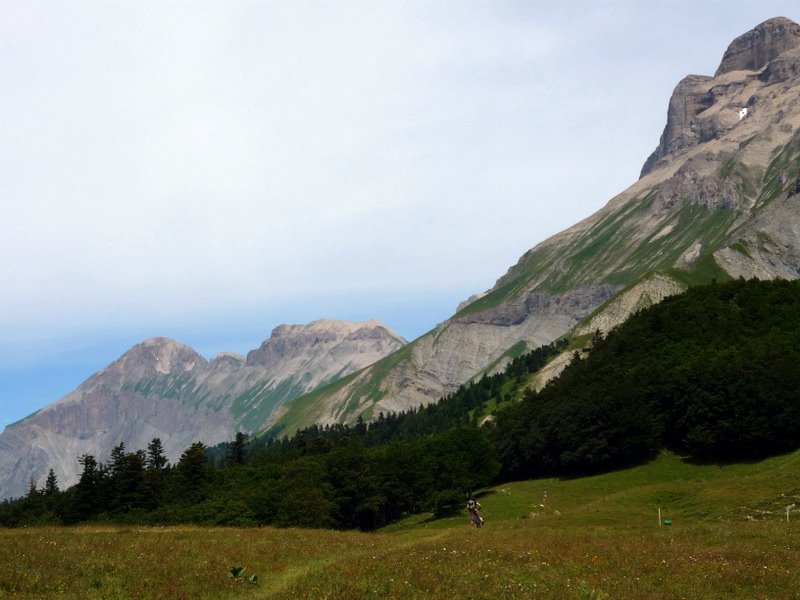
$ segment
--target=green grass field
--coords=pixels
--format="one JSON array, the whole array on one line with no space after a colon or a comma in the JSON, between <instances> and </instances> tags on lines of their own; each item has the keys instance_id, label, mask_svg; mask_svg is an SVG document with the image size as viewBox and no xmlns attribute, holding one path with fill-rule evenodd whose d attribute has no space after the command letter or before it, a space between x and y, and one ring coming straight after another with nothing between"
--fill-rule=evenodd
<instances>
[{"instance_id":1,"label":"green grass field","mask_svg":"<svg viewBox=\"0 0 800 600\"><path fill-rule=\"evenodd\" d=\"M374 534L294 529L82 527L0 530L0 598L173 598L577 598L699 598L800 598L800 511L786 521L785 506L800 502L800 452L755 463L724 466L689 465L667 452L648 465L593 477L566 480L550 479L504 484L480 494L486 526L479 530L469 527L466 515L434 521L425 515L412 517ZM244 566L245 578L237 580L229 576L230 566ZM673 524L659 526L658 509ZM257 585L245 580L252 574L259 576Z\"/></svg>"}]
</instances>

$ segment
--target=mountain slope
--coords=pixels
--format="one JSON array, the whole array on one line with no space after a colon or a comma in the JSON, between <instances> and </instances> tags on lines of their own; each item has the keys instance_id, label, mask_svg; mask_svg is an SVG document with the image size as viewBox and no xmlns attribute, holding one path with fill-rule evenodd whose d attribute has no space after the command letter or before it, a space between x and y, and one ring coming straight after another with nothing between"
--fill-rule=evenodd
<instances>
[{"instance_id":1,"label":"mountain slope","mask_svg":"<svg viewBox=\"0 0 800 600\"><path fill-rule=\"evenodd\" d=\"M7 427L0 435L0 498L20 495L26 491L31 479L41 485L49 468L53 468L62 486L75 482L79 468L76 457L90 453L102 461L120 441L132 450L146 447L155 436L161 438L167 456L174 461L189 444L199 440L211 445L232 439L236 432L261 429L274 411L285 402L365 366L404 345L406 341L375 321L362 323L322 320L305 325L283 325L275 328L270 338L245 358L225 352L209 362L186 345L164 338L153 338L133 347L117 360L88 379L70 394L23 420Z\"/></svg>"},{"instance_id":2,"label":"mountain slope","mask_svg":"<svg viewBox=\"0 0 800 600\"><path fill-rule=\"evenodd\" d=\"M731 42L714 77L690 74L677 85L669 102L667 124L657 148L644 165L641 178L595 214L532 248L487 292L463 307L450 319L390 357L308 397L301 397L291 404L282 422L292 427L313 422L353 421L360 413L368 417L380 411L400 410L434 400L487 369L496 368L515 352L551 341L570 330L617 294L657 275L667 292L641 295L645 302L653 302L690 284L734 277L797 278L800 273L800 51L800 26L788 19L776 18L765 22ZM618 323L625 316L622 312L611 320Z\"/></svg>"}]
</instances>

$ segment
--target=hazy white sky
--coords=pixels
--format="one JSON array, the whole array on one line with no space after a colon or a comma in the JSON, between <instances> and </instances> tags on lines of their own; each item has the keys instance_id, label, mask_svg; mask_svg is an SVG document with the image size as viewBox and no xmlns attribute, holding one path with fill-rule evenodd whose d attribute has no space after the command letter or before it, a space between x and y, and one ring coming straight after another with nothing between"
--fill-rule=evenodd
<instances>
[{"instance_id":1,"label":"hazy white sky","mask_svg":"<svg viewBox=\"0 0 800 600\"><path fill-rule=\"evenodd\" d=\"M687 73L713 74L729 41L765 19L780 15L798 19L796 2L675 1L379 2L167 2L0 1L0 253L0 427L57 399L140 340L159 334L178 338L206 355L255 348L276 324L326 317L358 320L375 317L412 339L451 315L459 300L487 288L528 248L591 213L636 180L640 167L659 140L672 87Z\"/></svg>"}]
</instances>

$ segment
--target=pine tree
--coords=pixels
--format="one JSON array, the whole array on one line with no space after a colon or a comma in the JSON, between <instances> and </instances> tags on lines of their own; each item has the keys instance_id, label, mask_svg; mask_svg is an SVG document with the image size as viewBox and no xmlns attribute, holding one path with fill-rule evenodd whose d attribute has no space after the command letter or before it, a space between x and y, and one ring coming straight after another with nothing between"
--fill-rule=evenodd
<instances>
[{"instance_id":1,"label":"pine tree","mask_svg":"<svg viewBox=\"0 0 800 600\"><path fill-rule=\"evenodd\" d=\"M240 465L245 463L246 439L245 433L237 432L234 440L228 443L228 457L231 464L238 464Z\"/></svg>"},{"instance_id":2,"label":"pine tree","mask_svg":"<svg viewBox=\"0 0 800 600\"><path fill-rule=\"evenodd\" d=\"M77 458L83 469L79 481L75 487L72 505L66 516L66 520L74 522L86 520L96 515L102 509L102 501L100 489L104 473L93 456L87 454Z\"/></svg>"},{"instance_id":3,"label":"pine tree","mask_svg":"<svg viewBox=\"0 0 800 600\"><path fill-rule=\"evenodd\" d=\"M39 493L35 479L32 476L29 480L29 489L27 494L27 498L30 499L37 497Z\"/></svg>"},{"instance_id":4,"label":"pine tree","mask_svg":"<svg viewBox=\"0 0 800 600\"><path fill-rule=\"evenodd\" d=\"M109 465L109 470L111 473L112 477L119 477L125 468L126 455L125 450L125 444L121 442L121 443L113 448L111 452L111 459Z\"/></svg>"},{"instance_id":5,"label":"pine tree","mask_svg":"<svg viewBox=\"0 0 800 600\"><path fill-rule=\"evenodd\" d=\"M185 499L191 502L198 502L205 499L208 481L208 471L206 463L205 446L202 442L195 442L188 447L182 454L177 467L183 488L183 494Z\"/></svg>"},{"instance_id":6,"label":"pine tree","mask_svg":"<svg viewBox=\"0 0 800 600\"><path fill-rule=\"evenodd\" d=\"M148 444L146 462L146 466L148 470L160 471L166 467L167 461L160 438L155 438Z\"/></svg>"},{"instance_id":7,"label":"pine tree","mask_svg":"<svg viewBox=\"0 0 800 600\"><path fill-rule=\"evenodd\" d=\"M160 438L154 438L148 445L146 454L144 458L145 471L143 484L144 488L144 504L146 508L152 509L157 507L162 500L165 488L164 481L167 460L164 453L162 444Z\"/></svg>"},{"instance_id":8,"label":"pine tree","mask_svg":"<svg viewBox=\"0 0 800 600\"><path fill-rule=\"evenodd\" d=\"M45 484L44 494L49 497L53 496L59 492L59 486L58 488L57 478L52 468L51 468L48 473Z\"/></svg>"}]
</instances>

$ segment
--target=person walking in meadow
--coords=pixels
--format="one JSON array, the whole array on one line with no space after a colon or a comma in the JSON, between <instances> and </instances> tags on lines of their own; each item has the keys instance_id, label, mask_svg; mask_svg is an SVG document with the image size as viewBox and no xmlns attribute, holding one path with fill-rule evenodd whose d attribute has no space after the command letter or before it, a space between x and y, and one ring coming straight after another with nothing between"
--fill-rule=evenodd
<instances>
[{"instance_id":1,"label":"person walking in meadow","mask_svg":"<svg viewBox=\"0 0 800 600\"><path fill-rule=\"evenodd\" d=\"M479 512L482 507L477 501L472 498L470 498L467 503L466 510L470 513L471 519L471 523L474 527L478 528L483 525L484 521Z\"/></svg>"}]
</instances>

